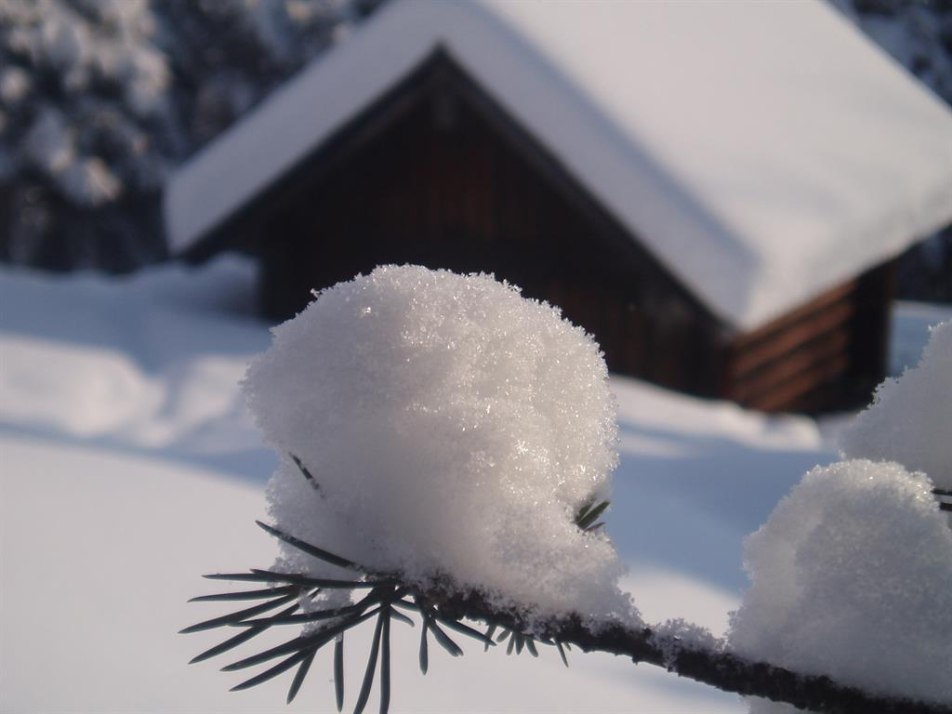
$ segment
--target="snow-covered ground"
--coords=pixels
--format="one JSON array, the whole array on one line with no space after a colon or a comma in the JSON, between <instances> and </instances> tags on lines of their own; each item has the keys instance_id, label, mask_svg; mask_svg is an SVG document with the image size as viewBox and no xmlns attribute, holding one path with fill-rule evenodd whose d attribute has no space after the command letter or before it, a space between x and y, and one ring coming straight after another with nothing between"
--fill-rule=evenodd
<instances>
[{"instance_id":1,"label":"snow-covered ground","mask_svg":"<svg viewBox=\"0 0 952 714\"><path fill-rule=\"evenodd\" d=\"M254 276L249 264L225 258L198 272L169 266L119 280L80 275L56 278L7 270L0 271L0 712L224 712L282 710L287 681L281 678L239 694L226 691L241 675L219 673L214 661L188 666L191 657L222 638L218 632L178 635L180 628L222 611L206 604L186 604L188 597L217 590L201 573L269 566L277 547L253 522L265 509L263 486L276 461L263 446L239 400L238 385L249 359L271 343L267 329L250 315ZM730 405L689 399L628 379L612 379L619 406L621 464L616 474L608 529L630 571L624 581L648 622L683 616L722 633L745 585L740 544L808 468L835 458L826 430L801 417L765 417ZM560 711L741 712L740 699L619 658L573 653L567 671L552 651L517 658L471 645L462 659L434 655L426 679L417 671L414 635L396 629L394 711ZM330 662L320 659L290 711L333 710ZM369 634L348 643L349 688L360 677ZM924 340L904 321L902 349L915 356ZM909 307L924 323L943 314Z\"/></svg>"}]
</instances>

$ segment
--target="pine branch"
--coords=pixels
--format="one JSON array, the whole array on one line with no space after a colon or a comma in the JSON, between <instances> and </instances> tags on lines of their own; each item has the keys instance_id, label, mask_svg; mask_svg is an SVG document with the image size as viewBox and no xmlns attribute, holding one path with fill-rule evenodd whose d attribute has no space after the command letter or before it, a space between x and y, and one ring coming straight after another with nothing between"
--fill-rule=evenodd
<instances>
[{"instance_id":1,"label":"pine branch","mask_svg":"<svg viewBox=\"0 0 952 714\"><path fill-rule=\"evenodd\" d=\"M390 619L409 620L394 607L416 612L421 617L420 668L425 673L428 666L428 634L454 657L464 652L444 630L443 626L477 640L487 647L508 639L507 652L538 654L534 643L556 646L564 662L566 649L574 645L585 651L600 651L663 667L670 672L734 693L785 702L805 710L830 714L952 714L952 703L929 703L874 694L838 683L826 676L802 674L763 662L745 659L717 647L699 648L675 636L658 633L647 627L630 627L613 621L602 624L594 631L576 615L529 622L520 611L495 609L479 591L460 592L447 577L423 587L402 581L398 574L370 574L361 566L291 536L275 528L259 523L265 530L294 547L358 574L357 581L329 580L263 570L206 576L215 579L268 582L272 588L197 597L195 601L261 599L267 602L202 622L182 631L189 632L217 627L246 628L244 632L193 658L196 662L230 650L274 625L324 622L321 628L224 667L228 671L259 665L286 654L287 658L235 688L247 688L278 675L298 664L299 668L288 693L289 701L296 695L318 648L335 640L335 687L339 709L343 700L342 633L376 616L375 634L357 707L358 712L366 705L379 656L382 711L386 712L390 687ZM264 612L287 603L305 593L311 599L325 586L350 589L352 594L370 587L370 592L351 605L319 609L297 616L299 602L273 616L257 617ZM485 634L461 622L465 619L483 621L490 627ZM592 527L599 514L595 512L587 524ZM498 628L502 634L492 639Z\"/></svg>"},{"instance_id":2,"label":"pine branch","mask_svg":"<svg viewBox=\"0 0 952 714\"><path fill-rule=\"evenodd\" d=\"M934 488L931 493L936 496L936 497L939 502L939 509L946 512L952 512L952 502L947 502L943 501L944 498L948 498L952 499L952 490L938 488Z\"/></svg>"},{"instance_id":3,"label":"pine branch","mask_svg":"<svg viewBox=\"0 0 952 714\"><path fill-rule=\"evenodd\" d=\"M575 645L587 652L597 651L629 657L636 663L646 663L663 667L670 672L713 686L723 691L789 703L804 710L834 714L952 714L952 704L932 703L872 694L853 687L840 684L826 676L806 675L766 663L744 659L728 652L693 648L676 637L659 635L647 627L633 628L613 623L595 633L585 626L578 616L533 624L533 630L541 637ZM525 632L527 623L515 612L500 612L491 608L479 594L449 594L441 598L440 613L446 617L482 620L520 632Z\"/></svg>"}]
</instances>

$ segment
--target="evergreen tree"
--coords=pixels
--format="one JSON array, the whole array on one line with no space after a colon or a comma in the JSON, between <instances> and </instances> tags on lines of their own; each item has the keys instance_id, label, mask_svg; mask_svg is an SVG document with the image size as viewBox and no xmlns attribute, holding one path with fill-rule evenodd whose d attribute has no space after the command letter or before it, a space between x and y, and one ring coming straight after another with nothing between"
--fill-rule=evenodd
<instances>
[{"instance_id":1,"label":"evergreen tree","mask_svg":"<svg viewBox=\"0 0 952 714\"><path fill-rule=\"evenodd\" d=\"M158 210L158 193L169 171L261 99L268 91L333 42L337 33L373 6L369 3L339 0L0 0L0 260L57 269L92 267L115 271L128 270L164 256L164 240Z\"/></svg>"}]
</instances>

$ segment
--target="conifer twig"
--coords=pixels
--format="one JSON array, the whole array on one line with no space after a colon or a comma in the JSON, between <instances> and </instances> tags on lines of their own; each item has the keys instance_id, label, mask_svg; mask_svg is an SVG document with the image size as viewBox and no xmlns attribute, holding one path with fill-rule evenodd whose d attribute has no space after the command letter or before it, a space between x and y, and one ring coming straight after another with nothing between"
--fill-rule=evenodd
<instances>
[{"instance_id":1,"label":"conifer twig","mask_svg":"<svg viewBox=\"0 0 952 714\"><path fill-rule=\"evenodd\" d=\"M723 650L700 649L686 644L676 637L660 635L648 627L633 628L611 623L593 633L577 615L542 623L533 621L533 632L543 637L574 645L587 652L598 651L629 657L635 662L657 665L672 673L711 685L723 691L789 703L801 709L831 714L952 714L952 703L926 702L874 694L835 681L828 676L804 674L764 662L749 660ZM488 621L516 632L525 632L526 624L517 613L494 611L479 594L443 595L441 611L445 616Z\"/></svg>"}]
</instances>

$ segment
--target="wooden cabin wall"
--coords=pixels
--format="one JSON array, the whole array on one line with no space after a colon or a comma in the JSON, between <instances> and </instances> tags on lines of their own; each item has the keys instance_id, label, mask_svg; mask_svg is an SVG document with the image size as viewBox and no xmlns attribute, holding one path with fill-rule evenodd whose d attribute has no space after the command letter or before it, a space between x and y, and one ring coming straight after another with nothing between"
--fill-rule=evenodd
<instances>
[{"instance_id":1,"label":"wooden cabin wall","mask_svg":"<svg viewBox=\"0 0 952 714\"><path fill-rule=\"evenodd\" d=\"M466 272L485 271L521 286L526 295L558 304L567 317L594 335L604 351L610 369L695 394L715 396L723 370L723 330L629 235L621 229L543 152L475 88L444 65L417 79L417 86L403 88L383 105L374 108L328 151L297 170L294 179L268 201L262 243L262 301L269 316L283 320L305 307L311 292L388 263L414 263Z\"/></svg>"},{"instance_id":2,"label":"wooden cabin wall","mask_svg":"<svg viewBox=\"0 0 952 714\"><path fill-rule=\"evenodd\" d=\"M807 304L758 330L738 337L730 347L725 376L725 396L747 407L768 411L818 412L855 407L866 403L874 387L884 378L889 326L889 308L893 292L894 264L890 263L873 269L856 279L835 287Z\"/></svg>"}]
</instances>

